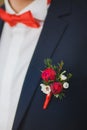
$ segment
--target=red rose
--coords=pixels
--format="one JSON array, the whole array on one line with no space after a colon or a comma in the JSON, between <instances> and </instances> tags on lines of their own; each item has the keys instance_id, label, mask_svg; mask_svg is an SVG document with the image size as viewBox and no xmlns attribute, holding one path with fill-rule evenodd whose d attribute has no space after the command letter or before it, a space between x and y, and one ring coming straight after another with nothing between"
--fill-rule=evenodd
<instances>
[{"instance_id":1,"label":"red rose","mask_svg":"<svg viewBox=\"0 0 87 130\"><path fill-rule=\"evenodd\" d=\"M41 75L42 79L46 81L47 82L50 80L55 80L56 76L56 74L55 70L51 68L48 68L44 70Z\"/></svg>"},{"instance_id":2,"label":"red rose","mask_svg":"<svg viewBox=\"0 0 87 130\"><path fill-rule=\"evenodd\" d=\"M54 83L50 85L52 86L50 86L53 94L58 94L62 91L63 87L61 83L59 82L54 82Z\"/></svg>"}]
</instances>

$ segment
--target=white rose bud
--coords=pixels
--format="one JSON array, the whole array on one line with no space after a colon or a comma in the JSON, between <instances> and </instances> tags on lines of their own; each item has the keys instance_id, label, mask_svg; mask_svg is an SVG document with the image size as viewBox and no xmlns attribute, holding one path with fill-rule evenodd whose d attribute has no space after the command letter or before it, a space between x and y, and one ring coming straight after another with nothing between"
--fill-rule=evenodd
<instances>
[{"instance_id":1,"label":"white rose bud","mask_svg":"<svg viewBox=\"0 0 87 130\"><path fill-rule=\"evenodd\" d=\"M67 78L65 75L61 74L60 77L61 80L66 80Z\"/></svg>"},{"instance_id":2,"label":"white rose bud","mask_svg":"<svg viewBox=\"0 0 87 130\"><path fill-rule=\"evenodd\" d=\"M69 84L70 83L66 82L63 84L63 88L68 89L69 88Z\"/></svg>"}]
</instances>

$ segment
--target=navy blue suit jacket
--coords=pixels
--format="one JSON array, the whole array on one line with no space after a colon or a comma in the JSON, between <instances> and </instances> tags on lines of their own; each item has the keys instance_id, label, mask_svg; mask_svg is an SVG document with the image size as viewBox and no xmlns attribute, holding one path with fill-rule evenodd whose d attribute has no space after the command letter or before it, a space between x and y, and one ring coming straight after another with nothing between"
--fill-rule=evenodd
<instances>
[{"instance_id":1,"label":"navy blue suit jacket","mask_svg":"<svg viewBox=\"0 0 87 130\"><path fill-rule=\"evenodd\" d=\"M18 106L12 130L87 130L87 96L87 4L86 0L71 0L58 0L52 0L51 6L50 6L47 17L45 21L44 27L41 34L36 48L32 59L24 81L23 87ZM40 70L44 70L44 62L43 62L45 58L50 58L52 59L54 64L55 64L63 60L65 64L64 67L67 71L72 73L73 75L72 79L70 81L70 87L67 92L65 97L61 102L57 99L53 98L52 99L47 109L45 110L42 109L43 104L45 97L45 96L41 91L40 85L41 81L41 74ZM3 27L3 23L0 19L0 30L2 33Z\"/></svg>"}]
</instances>

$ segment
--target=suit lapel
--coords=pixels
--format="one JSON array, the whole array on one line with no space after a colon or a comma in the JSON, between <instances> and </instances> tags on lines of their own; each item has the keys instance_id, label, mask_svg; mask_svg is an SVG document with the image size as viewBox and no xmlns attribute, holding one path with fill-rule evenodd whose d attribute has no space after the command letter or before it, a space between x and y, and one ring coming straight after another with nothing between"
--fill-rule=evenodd
<instances>
[{"instance_id":1,"label":"suit lapel","mask_svg":"<svg viewBox=\"0 0 87 130\"><path fill-rule=\"evenodd\" d=\"M17 130L27 109L30 105L32 101L32 97L33 98L36 91L37 87L39 87L40 75L40 70L43 70L44 67L44 63L43 62L45 58L51 58L55 50L58 45L61 38L65 30L68 25L68 24L63 21L59 18L58 19L58 15L59 17L65 15L63 16L70 14L70 5L67 4L68 2L68 0L66 0L66 4L65 2L63 4L63 1L61 6L61 0L53 0L48 12L47 18L46 18L44 26L36 48L32 59L26 75L21 94L19 102L18 107L15 118L13 126L13 130Z\"/></svg>"},{"instance_id":2,"label":"suit lapel","mask_svg":"<svg viewBox=\"0 0 87 130\"><path fill-rule=\"evenodd\" d=\"M0 18L0 38L1 36L2 31L4 23ZM5 8L4 4L1 8L5 9Z\"/></svg>"},{"instance_id":3,"label":"suit lapel","mask_svg":"<svg viewBox=\"0 0 87 130\"><path fill-rule=\"evenodd\" d=\"M4 24L2 20L0 20L0 38L1 36L2 31L3 27L3 23Z\"/></svg>"}]
</instances>

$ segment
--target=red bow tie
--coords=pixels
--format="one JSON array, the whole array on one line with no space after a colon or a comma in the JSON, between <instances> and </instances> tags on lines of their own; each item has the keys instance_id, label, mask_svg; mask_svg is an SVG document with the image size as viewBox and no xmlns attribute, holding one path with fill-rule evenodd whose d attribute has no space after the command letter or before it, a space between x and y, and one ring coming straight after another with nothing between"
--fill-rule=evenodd
<instances>
[{"instance_id":1,"label":"red bow tie","mask_svg":"<svg viewBox=\"0 0 87 130\"><path fill-rule=\"evenodd\" d=\"M51 2L51 0L47 0L47 4L50 4Z\"/></svg>"},{"instance_id":2,"label":"red bow tie","mask_svg":"<svg viewBox=\"0 0 87 130\"><path fill-rule=\"evenodd\" d=\"M22 23L33 28L37 28L40 27L40 22L39 24L40 20L34 18L31 12L32 11L29 11L25 13L24 13L21 15L15 15L9 14L2 9L0 7L0 17L3 21L7 22L10 26L13 26L17 24L18 23ZM47 0L47 4L50 4L51 2L51 0Z\"/></svg>"},{"instance_id":3,"label":"red bow tie","mask_svg":"<svg viewBox=\"0 0 87 130\"><path fill-rule=\"evenodd\" d=\"M31 12L29 11L21 15L13 15L9 14L2 9L0 9L0 18L6 22L7 22L11 25L9 26L13 26L17 24L18 23L22 23L33 28L38 28L40 26L39 21L40 20L38 20L33 17Z\"/></svg>"}]
</instances>

